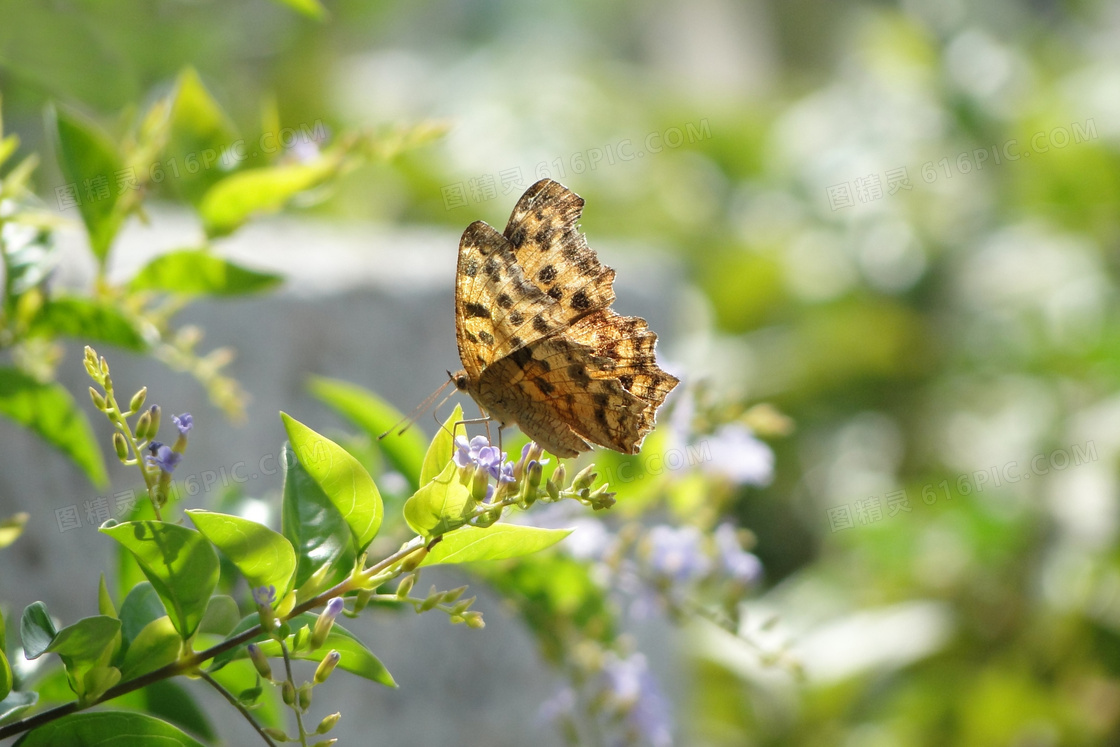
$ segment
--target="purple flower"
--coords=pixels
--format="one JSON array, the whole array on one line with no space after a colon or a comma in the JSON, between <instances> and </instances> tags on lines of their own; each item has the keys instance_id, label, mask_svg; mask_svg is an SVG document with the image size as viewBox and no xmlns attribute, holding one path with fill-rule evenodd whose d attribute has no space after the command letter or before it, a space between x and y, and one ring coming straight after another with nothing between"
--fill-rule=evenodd
<instances>
[{"instance_id":1,"label":"purple flower","mask_svg":"<svg viewBox=\"0 0 1120 747\"><path fill-rule=\"evenodd\" d=\"M761 577L763 570L761 562L756 555L744 550L740 544L735 528L730 523L723 523L715 530L714 537L718 561L722 570L736 582L746 585L754 583Z\"/></svg>"},{"instance_id":2,"label":"purple flower","mask_svg":"<svg viewBox=\"0 0 1120 747\"><path fill-rule=\"evenodd\" d=\"M485 448L489 448L489 441L483 436L477 436L473 438L468 442L464 436L456 436L455 441L456 451L453 457L455 464L461 468L472 466L479 466L479 462L480 452Z\"/></svg>"},{"instance_id":3,"label":"purple flower","mask_svg":"<svg viewBox=\"0 0 1120 747\"><path fill-rule=\"evenodd\" d=\"M193 416L189 413L184 413L178 416L173 415L172 419L179 431L181 435L185 437L189 432L193 425Z\"/></svg>"},{"instance_id":4,"label":"purple flower","mask_svg":"<svg viewBox=\"0 0 1120 747\"><path fill-rule=\"evenodd\" d=\"M158 466L165 473L170 474L183 458L181 454L175 452L169 447L159 442L152 441L148 447L150 454L146 459L149 466Z\"/></svg>"},{"instance_id":5,"label":"purple flower","mask_svg":"<svg viewBox=\"0 0 1120 747\"><path fill-rule=\"evenodd\" d=\"M665 525L660 525L651 529L647 536L649 544L647 562L654 572L675 582L685 582L699 579L710 571L711 563L709 557L703 552L703 536L699 529L693 526L677 528Z\"/></svg>"},{"instance_id":6,"label":"purple flower","mask_svg":"<svg viewBox=\"0 0 1120 747\"><path fill-rule=\"evenodd\" d=\"M344 600L340 597L333 597L327 604L322 615L329 618L332 623L338 616L344 607Z\"/></svg>"},{"instance_id":7,"label":"purple flower","mask_svg":"<svg viewBox=\"0 0 1120 747\"><path fill-rule=\"evenodd\" d=\"M452 459L461 469L470 466L484 470L493 478L499 482L514 482L513 469L513 463L503 461L506 454L490 444L484 436L476 436L468 442L465 437L460 436L455 439L456 451Z\"/></svg>"},{"instance_id":8,"label":"purple flower","mask_svg":"<svg viewBox=\"0 0 1120 747\"><path fill-rule=\"evenodd\" d=\"M262 586L253 588L252 595L255 602L260 606L270 606L276 601L276 589L274 585Z\"/></svg>"},{"instance_id":9,"label":"purple flower","mask_svg":"<svg viewBox=\"0 0 1120 747\"><path fill-rule=\"evenodd\" d=\"M748 427L735 423L731 423L720 427L712 436L697 445L702 459L701 468L708 473L721 475L740 485L746 484L766 486L773 480L774 454L768 445L757 439Z\"/></svg>"},{"instance_id":10,"label":"purple flower","mask_svg":"<svg viewBox=\"0 0 1120 747\"><path fill-rule=\"evenodd\" d=\"M609 702L619 712L624 714L627 725L642 738L644 742L655 747L669 747L673 742L669 706L648 667L645 657L641 654L633 654L623 659L612 653L604 657L603 674L603 687Z\"/></svg>"}]
</instances>

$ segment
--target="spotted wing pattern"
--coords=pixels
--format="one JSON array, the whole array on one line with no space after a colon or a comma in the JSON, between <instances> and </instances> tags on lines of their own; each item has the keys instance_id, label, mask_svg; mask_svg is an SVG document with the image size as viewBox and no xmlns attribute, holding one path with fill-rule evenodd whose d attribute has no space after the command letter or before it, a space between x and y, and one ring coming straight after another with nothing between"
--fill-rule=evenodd
<instances>
[{"instance_id":1,"label":"spotted wing pattern","mask_svg":"<svg viewBox=\"0 0 1120 747\"><path fill-rule=\"evenodd\" d=\"M658 368L654 355L655 335L641 318L620 316L612 311L614 270L601 264L577 228L584 201L561 185L546 179L531 186L518 202L503 235L481 221L466 228L460 243L456 289L456 330L466 389L485 411L504 425L516 422L525 434L559 457L568 457L590 448L589 441L625 453L637 453L645 434L653 427L656 410L679 380Z\"/></svg>"}]
</instances>

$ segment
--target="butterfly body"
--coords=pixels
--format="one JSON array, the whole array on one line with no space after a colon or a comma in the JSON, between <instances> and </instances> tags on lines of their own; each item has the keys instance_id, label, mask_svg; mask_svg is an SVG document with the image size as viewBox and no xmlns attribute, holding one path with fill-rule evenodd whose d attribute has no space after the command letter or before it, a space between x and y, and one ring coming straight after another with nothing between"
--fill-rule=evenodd
<instances>
[{"instance_id":1,"label":"butterfly body","mask_svg":"<svg viewBox=\"0 0 1120 747\"><path fill-rule=\"evenodd\" d=\"M592 442L624 453L637 453L645 434L653 427L655 411L678 380L655 365L654 350L656 337L641 318L620 316L612 311L614 270L601 264L577 228L584 201L561 185L546 178L531 186L518 202L503 234L480 220L468 226L460 241L456 288L456 334L463 370L451 376L457 387L471 396L484 412L504 427L516 423L527 436L555 455L568 458L589 449Z\"/></svg>"}]
</instances>

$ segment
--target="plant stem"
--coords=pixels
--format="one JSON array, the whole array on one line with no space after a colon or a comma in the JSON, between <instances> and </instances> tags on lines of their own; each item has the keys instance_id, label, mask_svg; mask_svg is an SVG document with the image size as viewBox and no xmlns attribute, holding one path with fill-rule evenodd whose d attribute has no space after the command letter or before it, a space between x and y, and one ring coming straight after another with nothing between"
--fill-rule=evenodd
<instances>
[{"instance_id":1,"label":"plant stem","mask_svg":"<svg viewBox=\"0 0 1120 747\"><path fill-rule=\"evenodd\" d=\"M261 631L261 626L257 625L202 652L192 654L139 677L116 685L94 701L81 705L76 700L0 727L0 740L25 732L84 709L134 691L155 682L192 671L197 671L201 664L225 652L252 641ZM331 599L354 589L353 578L348 579L295 607L284 619L290 619L311 609L321 606ZM432 546L439 537L425 544L415 545L411 543L366 570L377 572L405 559L422 548Z\"/></svg>"},{"instance_id":2,"label":"plant stem","mask_svg":"<svg viewBox=\"0 0 1120 747\"><path fill-rule=\"evenodd\" d=\"M267 744L271 747L277 747L271 739L264 731L241 702L231 693L205 671L200 671L200 676L204 680L219 692L232 705L236 708L253 727Z\"/></svg>"},{"instance_id":3,"label":"plant stem","mask_svg":"<svg viewBox=\"0 0 1120 747\"><path fill-rule=\"evenodd\" d=\"M295 699L290 706L295 715L299 733L300 743L303 747L307 747L306 737L307 735L303 724L297 690L292 671L288 649L284 641L279 641L283 659L287 681L291 686Z\"/></svg>"}]
</instances>

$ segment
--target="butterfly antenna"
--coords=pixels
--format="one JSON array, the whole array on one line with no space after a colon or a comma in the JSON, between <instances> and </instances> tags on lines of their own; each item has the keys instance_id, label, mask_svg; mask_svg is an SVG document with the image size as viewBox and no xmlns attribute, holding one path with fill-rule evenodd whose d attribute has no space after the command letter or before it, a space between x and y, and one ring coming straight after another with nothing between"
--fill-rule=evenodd
<instances>
[{"instance_id":1,"label":"butterfly antenna","mask_svg":"<svg viewBox=\"0 0 1120 747\"><path fill-rule=\"evenodd\" d=\"M436 390L415 407L411 413L403 417L399 420L389 429L379 436L378 441L384 438L390 433L398 428L403 422L404 426L397 432L398 436L404 434L419 418L424 412L431 408L432 404L452 381L445 382Z\"/></svg>"}]
</instances>

